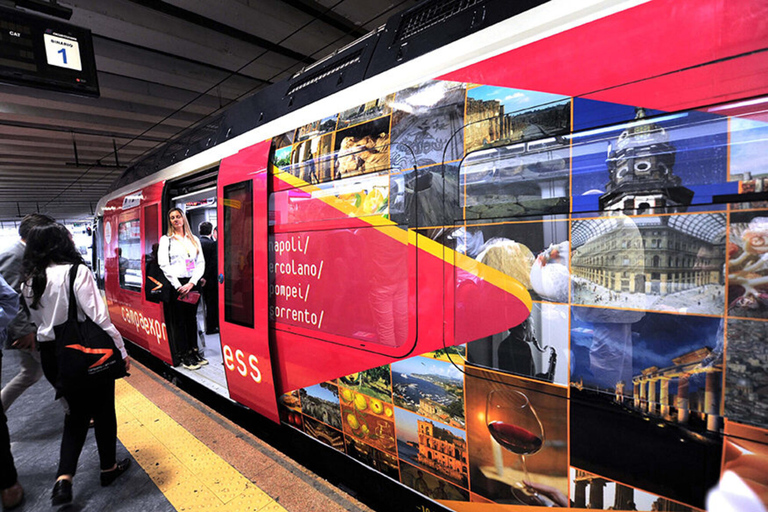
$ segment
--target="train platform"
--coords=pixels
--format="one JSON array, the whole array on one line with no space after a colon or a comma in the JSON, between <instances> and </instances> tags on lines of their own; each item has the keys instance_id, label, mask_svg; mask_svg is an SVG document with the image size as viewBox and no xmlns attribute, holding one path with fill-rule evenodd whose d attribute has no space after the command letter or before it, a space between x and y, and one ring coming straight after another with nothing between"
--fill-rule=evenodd
<instances>
[{"instance_id":1,"label":"train platform","mask_svg":"<svg viewBox=\"0 0 768 512\"><path fill-rule=\"evenodd\" d=\"M130 377L116 382L116 404L118 427L118 459L131 456L133 464L126 474L106 489L99 486L99 465L94 436L90 432L80 459L74 483L74 502L60 509L70 511L139 511L154 512L177 511L329 512L340 511L367 512L371 509L323 479L254 434L236 424L134 360ZM49 383L43 378L20 397L7 411L13 453L21 483L25 490L25 500L17 510L36 511L51 509L50 494L55 478L64 413ZM3 385L17 373L19 366L18 352L4 349L2 368Z\"/></svg>"}]
</instances>

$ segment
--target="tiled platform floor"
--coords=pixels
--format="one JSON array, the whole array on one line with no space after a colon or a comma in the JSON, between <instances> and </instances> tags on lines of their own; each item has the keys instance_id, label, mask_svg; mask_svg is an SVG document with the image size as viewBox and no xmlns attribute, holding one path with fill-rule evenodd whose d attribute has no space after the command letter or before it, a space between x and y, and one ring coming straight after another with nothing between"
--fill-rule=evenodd
<instances>
[{"instance_id":1,"label":"tiled platform floor","mask_svg":"<svg viewBox=\"0 0 768 512\"><path fill-rule=\"evenodd\" d=\"M118 421L118 458L130 455L135 460L132 468L109 488L98 486L98 459L93 434L89 436L80 459L74 489L74 503L61 510L76 511L251 511L326 512L345 511L366 512L371 510L318 477L270 446L135 362L131 376L118 382L116 394ZM51 509L49 498L55 476L64 413L47 381L42 379L17 400L8 411L12 447L21 482L26 492L25 502L18 510L35 511ZM13 378L18 369L18 356L14 350L6 350L3 357L2 384Z\"/></svg>"}]
</instances>

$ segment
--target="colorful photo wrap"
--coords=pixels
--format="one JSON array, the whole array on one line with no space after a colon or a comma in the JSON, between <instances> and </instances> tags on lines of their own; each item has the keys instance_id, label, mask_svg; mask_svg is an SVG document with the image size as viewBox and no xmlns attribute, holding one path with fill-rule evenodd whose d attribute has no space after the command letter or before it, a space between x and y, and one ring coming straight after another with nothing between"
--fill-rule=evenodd
<instances>
[{"instance_id":1,"label":"colorful photo wrap","mask_svg":"<svg viewBox=\"0 0 768 512\"><path fill-rule=\"evenodd\" d=\"M397 449L400 460L417 466L441 477L464 488L468 488L467 448L466 433L461 430L399 408L395 408L395 414L397 429Z\"/></svg>"},{"instance_id":2,"label":"colorful photo wrap","mask_svg":"<svg viewBox=\"0 0 768 512\"><path fill-rule=\"evenodd\" d=\"M343 419L343 429L346 434L359 440L377 449L396 454L396 448L393 406L359 392L355 392L341 386L340 393L341 414Z\"/></svg>"},{"instance_id":3,"label":"colorful photo wrap","mask_svg":"<svg viewBox=\"0 0 768 512\"><path fill-rule=\"evenodd\" d=\"M403 360L391 364L393 397L395 405L426 417L457 428L465 428L464 401L464 377L459 368L452 363L434 360L422 357L415 357Z\"/></svg>"},{"instance_id":4,"label":"colorful photo wrap","mask_svg":"<svg viewBox=\"0 0 768 512\"><path fill-rule=\"evenodd\" d=\"M344 440L342 432L339 431L311 418L307 417L304 422L304 431L312 437L339 451L344 451Z\"/></svg>"},{"instance_id":5,"label":"colorful photo wrap","mask_svg":"<svg viewBox=\"0 0 768 512\"><path fill-rule=\"evenodd\" d=\"M333 177L332 169L333 165L333 134L327 134L322 136L316 137L294 144L289 167L283 169L307 183L315 184L330 181Z\"/></svg>"},{"instance_id":6,"label":"colorful photo wrap","mask_svg":"<svg viewBox=\"0 0 768 512\"><path fill-rule=\"evenodd\" d=\"M296 133L296 142L300 142L308 139L317 137L332 132L336 129L338 114L334 114L321 120L310 123L299 128Z\"/></svg>"},{"instance_id":7,"label":"colorful photo wrap","mask_svg":"<svg viewBox=\"0 0 768 512\"><path fill-rule=\"evenodd\" d=\"M564 96L540 92L491 86L482 86L468 89L464 132L466 153L481 149L522 141L532 141L564 134L570 132L571 98Z\"/></svg>"},{"instance_id":8,"label":"colorful photo wrap","mask_svg":"<svg viewBox=\"0 0 768 512\"><path fill-rule=\"evenodd\" d=\"M506 218L521 215L564 213L569 211L570 148L568 142L560 136L569 132L570 118L570 98L556 95L485 86L468 90L465 136L467 154L461 165L459 180L460 202L465 218L472 219Z\"/></svg>"},{"instance_id":9,"label":"colorful photo wrap","mask_svg":"<svg viewBox=\"0 0 768 512\"><path fill-rule=\"evenodd\" d=\"M402 170L416 167L424 167L460 159L463 154L463 131L465 91L463 83L440 81L429 81L414 87L398 92L392 106L392 135L391 160L393 168ZM414 154L418 155L414 162Z\"/></svg>"},{"instance_id":10,"label":"colorful photo wrap","mask_svg":"<svg viewBox=\"0 0 768 512\"><path fill-rule=\"evenodd\" d=\"M280 404L294 411L301 412L301 404L298 391L295 390L288 393L281 395L279 400Z\"/></svg>"},{"instance_id":11,"label":"colorful photo wrap","mask_svg":"<svg viewBox=\"0 0 768 512\"><path fill-rule=\"evenodd\" d=\"M282 171L287 171L290 169L292 149L292 146L289 145L274 151L274 165Z\"/></svg>"},{"instance_id":12,"label":"colorful photo wrap","mask_svg":"<svg viewBox=\"0 0 768 512\"><path fill-rule=\"evenodd\" d=\"M573 507L603 510L632 511L665 511L688 512L704 512L699 509L678 503L662 497L645 492L579 469L571 467L570 472L571 483L570 488L570 502Z\"/></svg>"},{"instance_id":13,"label":"colorful photo wrap","mask_svg":"<svg viewBox=\"0 0 768 512\"><path fill-rule=\"evenodd\" d=\"M568 386L569 341L568 332L566 328L569 320L569 310L568 305L534 302L529 318L520 325L498 334L470 342L467 346L467 360L469 364L498 370L543 381Z\"/></svg>"},{"instance_id":14,"label":"colorful photo wrap","mask_svg":"<svg viewBox=\"0 0 768 512\"><path fill-rule=\"evenodd\" d=\"M281 404L279 408L279 414L281 422L303 431L304 420L302 414L298 411Z\"/></svg>"},{"instance_id":15,"label":"colorful photo wrap","mask_svg":"<svg viewBox=\"0 0 768 512\"><path fill-rule=\"evenodd\" d=\"M472 224L453 230L449 236L456 246L456 251L467 255L515 279L528 289L534 301L550 301L568 304L569 276L568 267L569 263L568 220L563 216L548 216L544 218L534 218L524 222L511 222L488 224Z\"/></svg>"},{"instance_id":16,"label":"colorful photo wrap","mask_svg":"<svg viewBox=\"0 0 768 512\"><path fill-rule=\"evenodd\" d=\"M724 476L728 473L735 473L754 494L764 507L768 507L768 431L726 420L723 465Z\"/></svg>"},{"instance_id":17,"label":"colorful photo wrap","mask_svg":"<svg viewBox=\"0 0 768 512\"><path fill-rule=\"evenodd\" d=\"M711 211L712 196L729 192L721 186L727 177L728 145L727 121L724 117L696 111L654 115L653 111L637 108L633 121L574 133L572 147L573 212L591 212L620 210L637 213L670 213L687 210L690 205L706 205ZM596 102L609 111L612 104ZM623 113L627 107L619 104L616 109ZM610 113L594 114L610 117ZM585 124L575 120L574 125Z\"/></svg>"},{"instance_id":18,"label":"colorful photo wrap","mask_svg":"<svg viewBox=\"0 0 768 512\"><path fill-rule=\"evenodd\" d=\"M728 249L728 316L768 319L768 211L763 211L735 212L730 214L730 227Z\"/></svg>"},{"instance_id":19,"label":"colorful photo wrap","mask_svg":"<svg viewBox=\"0 0 768 512\"><path fill-rule=\"evenodd\" d=\"M300 389L300 393L302 409L303 413L337 429L341 429L341 419L339 409L339 392L337 386L330 383L327 382Z\"/></svg>"},{"instance_id":20,"label":"colorful photo wrap","mask_svg":"<svg viewBox=\"0 0 768 512\"><path fill-rule=\"evenodd\" d=\"M273 148L278 149L283 148L287 146L291 146L294 142L295 138L295 130L291 130L283 134L273 137L272 142Z\"/></svg>"},{"instance_id":21,"label":"colorful photo wrap","mask_svg":"<svg viewBox=\"0 0 768 512\"><path fill-rule=\"evenodd\" d=\"M768 322L747 320L729 319L727 326L727 353L724 415L731 421L764 428L768 428L768 405L766 405L766 394L768 390Z\"/></svg>"},{"instance_id":22,"label":"colorful photo wrap","mask_svg":"<svg viewBox=\"0 0 768 512\"><path fill-rule=\"evenodd\" d=\"M388 403L392 403L392 395L391 374L389 365L382 366L345 376L338 379L340 385L356 393L361 393L369 397L377 399Z\"/></svg>"},{"instance_id":23,"label":"colorful photo wrap","mask_svg":"<svg viewBox=\"0 0 768 512\"><path fill-rule=\"evenodd\" d=\"M469 493L465 490L435 476L427 471L418 468L406 463L401 462L400 467L400 481L405 485L435 500L469 501Z\"/></svg>"},{"instance_id":24,"label":"colorful photo wrap","mask_svg":"<svg viewBox=\"0 0 768 512\"><path fill-rule=\"evenodd\" d=\"M568 492L567 399L567 388L554 386L496 372L466 366L467 440L471 448L469 456L471 491L499 503L510 504L543 504L531 498L529 486L546 485L557 491L552 493L565 500Z\"/></svg>"},{"instance_id":25,"label":"colorful photo wrap","mask_svg":"<svg viewBox=\"0 0 768 512\"><path fill-rule=\"evenodd\" d=\"M357 460L396 480L400 479L399 465L397 457L379 450L367 445L354 436L345 436L346 446L346 453Z\"/></svg>"},{"instance_id":26,"label":"colorful photo wrap","mask_svg":"<svg viewBox=\"0 0 768 512\"><path fill-rule=\"evenodd\" d=\"M427 357L438 360L455 364L462 365L465 363L467 351L467 346L465 344L442 348L435 351L422 354L423 357Z\"/></svg>"},{"instance_id":27,"label":"colorful photo wrap","mask_svg":"<svg viewBox=\"0 0 768 512\"><path fill-rule=\"evenodd\" d=\"M726 218L722 213L628 217L618 212L608 217L572 221L571 229L572 252L571 265L572 278L571 301L575 304L618 307L631 309L698 314L723 315L725 298L724 277Z\"/></svg>"},{"instance_id":28,"label":"colorful photo wrap","mask_svg":"<svg viewBox=\"0 0 768 512\"><path fill-rule=\"evenodd\" d=\"M334 146L335 158L333 172L333 179L341 179L362 174L386 170L390 168L389 154L390 150L390 117L383 117L366 123L337 131L335 135L335 142Z\"/></svg>"},{"instance_id":29,"label":"colorful photo wrap","mask_svg":"<svg viewBox=\"0 0 768 512\"><path fill-rule=\"evenodd\" d=\"M722 441L720 434L722 427L720 412L723 363L723 321L718 318L572 306L571 337L570 452L572 465L695 507L703 507L706 491L717 482Z\"/></svg>"},{"instance_id":30,"label":"colorful photo wrap","mask_svg":"<svg viewBox=\"0 0 768 512\"><path fill-rule=\"evenodd\" d=\"M338 128L339 130L385 116L391 113L391 104L394 100L396 94L393 94L377 99L347 110L341 113L339 117Z\"/></svg>"},{"instance_id":31,"label":"colorful photo wrap","mask_svg":"<svg viewBox=\"0 0 768 512\"><path fill-rule=\"evenodd\" d=\"M729 179L733 181L740 181L746 184L751 182L755 185L746 185L745 189L755 188L758 183L762 184L768 177L768 119L763 108L759 112L736 116L730 118L730 160ZM754 191L767 191L762 188Z\"/></svg>"}]
</instances>

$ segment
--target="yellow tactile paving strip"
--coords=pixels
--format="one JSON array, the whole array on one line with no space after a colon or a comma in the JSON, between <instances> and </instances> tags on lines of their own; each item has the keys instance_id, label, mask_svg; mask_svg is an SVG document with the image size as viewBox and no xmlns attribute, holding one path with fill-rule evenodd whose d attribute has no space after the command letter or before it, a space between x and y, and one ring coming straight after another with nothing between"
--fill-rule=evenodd
<instances>
[{"instance_id":1,"label":"yellow tactile paving strip","mask_svg":"<svg viewBox=\"0 0 768 512\"><path fill-rule=\"evenodd\" d=\"M284 508L170 417L125 380L116 381L116 405L119 440L178 511L216 511L285 512Z\"/></svg>"}]
</instances>

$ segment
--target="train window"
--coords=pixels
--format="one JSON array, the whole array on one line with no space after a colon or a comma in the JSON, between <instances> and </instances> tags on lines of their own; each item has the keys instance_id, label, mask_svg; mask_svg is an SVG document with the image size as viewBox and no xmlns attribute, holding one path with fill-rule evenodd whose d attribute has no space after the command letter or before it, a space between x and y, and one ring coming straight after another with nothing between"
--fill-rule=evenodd
<instances>
[{"instance_id":1,"label":"train window","mask_svg":"<svg viewBox=\"0 0 768 512\"><path fill-rule=\"evenodd\" d=\"M319 183L383 171L390 167L390 124L389 117L383 117L360 124L340 129L334 134L330 133L300 141L290 146L275 149L274 162L281 171L289 173L308 183Z\"/></svg>"},{"instance_id":2,"label":"train window","mask_svg":"<svg viewBox=\"0 0 768 512\"><path fill-rule=\"evenodd\" d=\"M253 193L251 181L245 181L223 187L224 231L226 235L224 239L224 311L225 321L252 328L254 325L253 235Z\"/></svg>"},{"instance_id":3,"label":"train window","mask_svg":"<svg viewBox=\"0 0 768 512\"><path fill-rule=\"evenodd\" d=\"M556 213L564 213L568 211L570 153L569 143L552 137L530 142L477 150L467 155L461 164L460 173L460 202L466 219L482 219Z\"/></svg>"},{"instance_id":4,"label":"train window","mask_svg":"<svg viewBox=\"0 0 768 512\"><path fill-rule=\"evenodd\" d=\"M144 208L144 239L145 243L144 248L146 255L145 264L147 264L151 261L157 261L157 251L159 239L158 214L159 204L152 204Z\"/></svg>"},{"instance_id":5,"label":"train window","mask_svg":"<svg viewBox=\"0 0 768 512\"><path fill-rule=\"evenodd\" d=\"M141 257L140 219L132 219L127 221L119 223L118 246L116 250L116 256L118 261L119 277L119 283L121 288L133 291L141 291L142 282Z\"/></svg>"}]
</instances>

